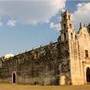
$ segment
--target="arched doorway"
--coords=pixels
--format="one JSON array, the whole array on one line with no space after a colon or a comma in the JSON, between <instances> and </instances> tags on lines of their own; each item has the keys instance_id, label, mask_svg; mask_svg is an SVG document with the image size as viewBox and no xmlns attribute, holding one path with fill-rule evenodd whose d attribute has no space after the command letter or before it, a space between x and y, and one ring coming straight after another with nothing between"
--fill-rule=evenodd
<instances>
[{"instance_id":1,"label":"arched doorway","mask_svg":"<svg viewBox=\"0 0 90 90\"><path fill-rule=\"evenodd\" d=\"M12 83L16 83L16 73L14 73L16 72L12 73Z\"/></svg>"},{"instance_id":2,"label":"arched doorway","mask_svg":"<svg viewBox=\"0 0 90 90\"><path fill-rule=\"evenodd\" d=\"M86 77L87 83L90 83L90 68L87 68L86 73Z\"/></svg>"}]
</instances>

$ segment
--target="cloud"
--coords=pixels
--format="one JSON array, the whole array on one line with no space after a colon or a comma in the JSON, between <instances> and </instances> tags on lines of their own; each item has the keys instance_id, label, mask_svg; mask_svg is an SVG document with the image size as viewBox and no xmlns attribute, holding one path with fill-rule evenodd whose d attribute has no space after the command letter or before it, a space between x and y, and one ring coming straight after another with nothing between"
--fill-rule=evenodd
<instances>
[{"instance_id":1,"label":"cloud","mask_svg":"<svg viewBox=\"0 0 90 90\"><path fill-rule=\"evenodd\" d=\"M60 31L61 25L60 27L60 23L54 24L56 23L52 22L50 24L50 28L57 31Z\"/></svg>"},{"instance_id":2,"label":"cloud","mask_svg":"<svg viewBox=\"0 0 90 90\"><path fill-rule=\"evenodd\" d=\"M12 27L16 26L16 21L14 20L7 20L9 21L5 24L8 26Z\"/></svg>"},{"instance_id":3,"label":"cloud","mask_svg":"<svg viewBox=\"0 0 90 90\"><path fill-rule=\"evenodd\" d=\"M77 9L73 14L73 19L75 26L76 30L77 28L78 26L79 28L79 24L80 22L84 24L89 24L90 22L90 3L80 3L77 5Z\"/></svg>"},{"instance_id":4,"label":"cloud","mask_svg":"<svg viewBox=\"0 0 90 90\"><path fill-rule=\"evenodd\" d=\"M0 15L1 17L6 16L8 16L12 18L18 19L20 22L28 24L35 24L43 22L46 22L50 20L52 16L53 16L57 14L59 10L63 9L65 6L65 4L66 0L11 0L13 1L9 0L2 0L4 1L0 1Z\"/></svg>"},{"instance_id":5,"label":"cloud","mask_svg":"<svg viewBox=\"0 0 90 90\"><path fill-rule=\"evenodd\" d=\"M4 23L0 22L0 26L3 26L3 24Z\"/></svg>"}]
</instances>

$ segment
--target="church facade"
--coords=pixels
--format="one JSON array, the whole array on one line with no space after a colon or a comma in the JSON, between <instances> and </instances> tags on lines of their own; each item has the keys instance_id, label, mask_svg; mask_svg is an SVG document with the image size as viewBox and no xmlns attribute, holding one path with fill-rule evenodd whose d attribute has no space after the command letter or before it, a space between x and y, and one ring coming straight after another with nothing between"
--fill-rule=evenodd
<instances>
[{"instance_id":1,"label":"church facade","mask_svg":"<svg viewBox=\"0 0 90 90\"><path fill-rule=\"evenodd\" d=\"M80 23L80 26L79 31L76 32L74 29L73 23L72 22L72 18L71 14L67 11L66 11L60 16L62 17L61 24L60 36L58 37L57 42L53 43L51 43L48 45L23 53L15 56L8 59L6 59L3 57L0 58L0 82L9 83L17 83L35 85L82 85L90 83L90 25L86 26L82 26Z\"/></svg>"}]
</instances>

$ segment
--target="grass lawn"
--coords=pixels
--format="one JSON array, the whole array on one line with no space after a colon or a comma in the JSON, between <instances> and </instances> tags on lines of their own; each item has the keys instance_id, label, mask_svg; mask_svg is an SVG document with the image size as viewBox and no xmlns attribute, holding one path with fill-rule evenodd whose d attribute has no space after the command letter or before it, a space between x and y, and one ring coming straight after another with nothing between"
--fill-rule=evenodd
<instances>
[{"instance_id":1,"label":"grass lawn","mask_svg":"<svg viewBox=\"0 0 90 90\"><path fill-rule=\"evenodd\" d=\"M0 90L90 90L90 85L78 86L37 86L23 85L18 85L14 84L16 85L12 84L14 85L10 84L0 84Z\"/></svg>"}]
</instances>

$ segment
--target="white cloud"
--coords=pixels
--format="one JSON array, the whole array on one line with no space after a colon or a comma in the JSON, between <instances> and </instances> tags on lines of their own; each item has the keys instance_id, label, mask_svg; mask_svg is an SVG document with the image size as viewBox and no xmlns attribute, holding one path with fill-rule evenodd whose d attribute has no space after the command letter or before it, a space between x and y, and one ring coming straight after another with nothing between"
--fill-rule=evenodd
<instances>
[{"instance_id":1,"label":"white cloud","mask_svg":"<svg viewBox=\"0 0 90 90\"><path fill-rule=\"evenodd\" d=\"M73 19L75 26L75 28L79 27L79 23L82 22L84 24L89 24L90 22L90 3L81 3L83 4L79 4L77 5L77 9L73 14Z\"/></svg>"},{"instance_id":2,"label":"white cloud","mask_svg":"<svg viewBox=\"0 0 90 90\"><path fill-rule=\"evenodd\" d=\"M16 26L16 21L14 20L7 20L9 21L5 24L8 26L12 27Z\"/></svg>"},{"instance_id":3,"label":"white cloud","mask_svg":"<svg viewBox=\"0 0 90 90\"><path fill-rule=\"evenodd\" d=\"M52 22L50 24L50 28L57 31L60 31L61 25L60 27L60 23L54 24L56 23Z\"/></svg>"},{"instance_id":4,"label":"white cloud","mask_svg":"<svg viewBox=\"0 0 90 90\"><path fill-rule=\"evenodd\" d=\"M0 26L3 26L3 24L4 23L0 22Z\"/></svg>"},{"instance_id":5,"label":"white cloud","mask_svg":"<svg viewBox=\"0 0 90 90\"><path fill-rule=\"evenodd\" d=\"M34 24L43 22L47 22L48 20L48 23L51 18L53 16L57 14L59 10L63 9L65 6L65 4L66 0L11 0L13 1L9 0L2 0L4 1L0 1L0 16L9 16L9 17L17 19L23 23L27 23Z\"/></svg>"}]
</instances>

